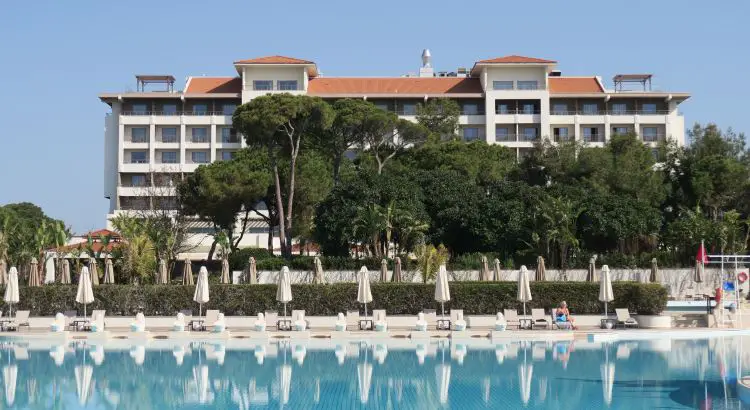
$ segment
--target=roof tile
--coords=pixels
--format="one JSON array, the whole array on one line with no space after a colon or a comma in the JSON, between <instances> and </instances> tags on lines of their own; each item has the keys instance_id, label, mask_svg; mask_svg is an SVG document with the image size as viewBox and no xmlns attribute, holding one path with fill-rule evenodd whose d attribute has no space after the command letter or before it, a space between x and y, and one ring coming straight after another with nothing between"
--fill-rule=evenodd
<instances>
[{"instance_id":1,"label":"roof tile","mask_svg":"<svg viewBox=\"0 0 750 410\"><path fill-rule=\"evenodd\" d=\"M501 63L522 64L526 63L539 64L552 64L557 63L556 61L523 56L513 55L501 57L496 58L477 61L477 63Z\"/></svg>"},{"instance_id":2,"label":"roof tile","mask_svg":"<svg viewBox=\"0 0 750 410\"><path fill-rule=\"evenodd\" d=\"M242 83L240 77L191 77L191 78L184 92L189 93L203 94L204 93L240 93L242 90Z\"/></svg>"},{"instance_id":3,"label":"roof tile","mask_svg":"<svg viewBox=\"0 0 750 410\"><path fill-rule=\"evenodd\" d=\"M549 77L549 88L551 94L578 93L603 93L604 91L596 77Z\"/></svg>"},{"instance_id":4,"label":"roof tile","mask_svg":"<svg viewBox=\"0 0 750 410\"><path fill-rule=\"evenodd\" d=\"M395 78L318 78L310 79L307 92L312 95L331 94L353 94L357 95L388 94L455 94L482 93L482 88L479 79L475 78L451 77L425 78L411 77L399 77Z\"/></svg>"},{"instance_id":5,"label":"roof tile","mask_svg":"<svg viewBox=\"0 0 750 410\"><path fill-rule=\"evenodd\" d=\"M235 61L235 64L315 64L311 61L305 60L289 57L276 55L274 56L268 56L250 59Z\"/></svg>"}]
</instances>

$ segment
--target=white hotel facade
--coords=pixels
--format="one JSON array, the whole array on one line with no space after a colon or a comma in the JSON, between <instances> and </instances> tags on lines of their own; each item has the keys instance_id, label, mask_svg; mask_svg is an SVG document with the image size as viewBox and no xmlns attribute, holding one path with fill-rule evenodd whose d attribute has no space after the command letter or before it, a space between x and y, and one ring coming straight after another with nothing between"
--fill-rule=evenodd
<instances>
[{"instance_id":1,"label":"white hotel facade","mask_svg":"<svg viewBox=\"0 0 750 410\"><path fill-rule=\"evenodd\" d=\"M556 61L519 56L510 56L476 61L471 69L460 68L451 72L435 71L428 50L424 51L419 72L404 76L375 78L321 76L315 62L280 56L273 56L237 61L233 64L238 75L229 77L189 77L183 91L174 91L174 78L170 76L137 76L137 92L105 93L98 97L112 108L105 121L105 171L104 194L110 201L107 219L120 212L143 209L172 207L175 203L174 183L203 164L228 159L246 144L231 128L231 116L235 107L258 96L273 93L307 94L330 100L345 98L363 98L406 119L415 119L417 104L433 98L449 98L458 102L461 108L459 135L466 140L480 140L509 147L521 158L543 137L553 141L578 140L593 146L603 146L614 134L635 132L646 144L654 146L668 137L684 145L686 124L677 107L690 96L685 92L651 91L651 74L615 75L611 89L597 76L567 77L556 71ZM241 246L267 246L267 225L259 218L248 226ZM197 245L194 257L204 256L210 242L205 240L210 227L196 222L191 240ZM145 90L156 82L166 86L159 91ZM637 90L625 90L631 84L637 84Z\"/></svg>"}]
</instances>

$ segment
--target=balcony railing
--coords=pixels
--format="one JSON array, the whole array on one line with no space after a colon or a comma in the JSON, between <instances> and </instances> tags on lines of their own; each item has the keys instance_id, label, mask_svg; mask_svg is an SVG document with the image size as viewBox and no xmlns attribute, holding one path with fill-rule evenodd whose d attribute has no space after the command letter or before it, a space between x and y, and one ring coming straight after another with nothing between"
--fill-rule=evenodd
<instances>
[{"instance_id":1,"label":"balcony railing","mask_svg":"<svg viewBox=\"0 0 750 410\"><path fill-rule=\"evenodd\" d=\"M137 143L147 143L149 142L149 138L147 137L132 137L126 142Z\"/></svg>"},{"instance_id":2,"label":"balcony railing","mask_svg":"<svg viewBox=\"0 0 750 410\"><path fill-rule=\"evenodd\" d=\"M540 114L540 110L536 109L532 110L526 110L522 109L516 110L500 110L496 109L496 115L512 115L516 114L525 115L536 115Z\"/></svg>"},{"instance_id":3,"label":"balcony railing","mask_svg":"<svg viewBox=\"0 0 750 410\"><path fill-rule=\"evenodd\" d=\"M604 141L604 136L602 135L590 135L588 136L584 135L583 140L584 142L589 143L595 143L593 142L599 143L603 143Z\"/></svg>"},{"instance_id":4,"label":"balcony railing","mask_svg":"<svg viewBox=\"0 0 750 410\"><path fill-rule=\"evenodd\" d=\"M131 164L145 164L149 163L149 159L147 158L145 159L132 159L128 162Z\"/></svg>"},{"instance_id":5,"label":"balcony railing","mask_svg":"<svg viewBox=\"0 0 750 410\"><path fill-rule=\"evenodd\" d=\"M170 112L158 111L123 111L121 115L132 116L176 116L180 115L191 116L231 116L231 113L227 114L222 111L196 111L187 110L183 111Z\"/></svg>"},{"instance_id":6,"label":"balcony railing","mask_svg":"<svg viewBox=\"0 0 750 410\"><path fill-rule=\"evenodd\" d=\"M195 143L208 143L209 141L208 136L204 136L200 137L193 136L190 141L190 142Z\"/></svg>"},{"instance_id":7,"label":"balcony railing","mask_svg":"<svg viewBox=\"0 0 750 410\"><path fill-rule=\"evenodd\" d=\"M565 110L567 111L559 110L552 110L550 115L667 115L671 112L667 110L659 110L655 111L649 110L598 110L594 111L586 110Z\"/></svg>"},{"instance_id":8,"label":"balcony railing","mask_svg":"<svg viewBox=\"0 0 750 410\"><path fill-rule=\"evenodd\" d=\"M495 137L495 141L498 142L516 142L518 141L517 137L519 137L515 134L496 134Z\"/></svg>"},{"instance_id":9,"label":"balcony railing","mask_svg":"<svg viewBox=\"0 0 750 410\"><path fill-rule=\"evenodd\" d=\"M238 137L231 137L229 138L223 138L219 141L222 143L240 143L240 138Z\"/></svg>"},{"instance_id":10,"label":"balcony railing","mask_svg":"<svg viewBox=\"0 0 750 410\"><path fill-rule=\"evenodd\" d=\"M468 110L463 109L461 110L460 115L485 115L485 111L484 108L480 108L476 109Z\"/></svg>"},{"instance_id":11,"label":"balcony railing","mask_svg":"<svg viewBox=\"0 0 750 410\"><path fill-rule=\"evenodd\" d=\"M562 142L566 142L575 140L575 135L568 135L564 136L558 135L556 136L554 136L554 142L558 142L556 143Z\"/></svg>"},{"instance_id":12,"label":"balcony railing","mask_svg":"<svg viewBox=\"0 0 750 410\"><path fill-rule=\"evenodd\" d=\"M658 142L663 141L666 139L666 135L662 133L657 133L659 134L642 135L642 140L645 142Z\"/></svg>"}]
</instances>

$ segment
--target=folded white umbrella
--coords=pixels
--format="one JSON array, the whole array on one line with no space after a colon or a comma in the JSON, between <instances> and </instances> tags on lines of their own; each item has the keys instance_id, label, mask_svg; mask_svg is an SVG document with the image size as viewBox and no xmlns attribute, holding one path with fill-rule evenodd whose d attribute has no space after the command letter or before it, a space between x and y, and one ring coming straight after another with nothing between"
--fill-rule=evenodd
<instances>
[{"instance_id":1,"label":"folded white umbrella","mask_svg":"<svg viewBox=\"0 0 750 410\"><path fill-rule=\"evenodd\" d=\"M202 305L209 302L209 292L208 273L206 267L202 266L199 271L198 278L195 289L194 294L193 301L199 304L199 317L202 316Z\"/></svg>"},{"instance_id":2,"label":"folded white umbrella","mask_svg":"<svg viewBox=\"0 0 750 410\"><path fill-rule=\"evenodd\" d=\"M526 266L522 265L519 273L518 284L518 291L517 300L523 303L523 315L526 316L526 303L532 300L532 297L529 284L528 272Z\"/></svg>"},{"instance_id":3,"label":"folded white umbrella","mask_svg":"<svg viewBox=\"0 0 750 410\"><path fill-rule=\"evenodd\" d=\"M86 365L81 366L77 366L74 370L76 382L76 386L80 405L85 406L87 403L91 390L91 384L93 373L93 367Z\"/></svg>"},{"instance_id":4,"label":"folded white umbrella","mask_svg":"<svg viewBox=\"0 0 750 410\"><path fill-rule=\"evenodd\" d=\"M380 277L380 282L387 282L388 280L388 271L387 260L382 258L381 262Z\"/></svg>"},{"instance_id":5,"label":"folded white umbrella","mask_svg":"<svg viewBox=\"0 0 750 410\"><path fill-rule=\"evenodd\" d=\"M395 259L394 266L394 271L392 281L395 282L401 282L402 280L402 265L400 257L396 257Z\"/></svg>"},{"instance_id":6,"label":"folded white umbrella","mask_svg":"<svg viewBox=\"0 0 750 410\"><path fill-rule=\"evenodd\" d=\"M194 284L192 272L192 265L191 261L187 258L185 258L183 268L183 279L182 284L185 285L192 285Z\"/></svg>"},{"instance_id":7,"label":"folded white umbrella","mask_svg":"<svg viewBox=\"0 0 750 410\"><path fill-rule=\"evenodd\" d=\"M79 280L76 298L77 303L83 304L84 308L84 319L86 316L86 305L94 302L93 288L91 281L90 273L88 268L84 266L81 270L79 276Z\"/></svg>"},{"instance_id":8,"label":"folded white umbrella","mask_svg":"<svg viewBox=\"0 0 750 410\"><path fill-rule=\"evenodd\" d=\"M487 257L484 255L482 255L481 260L482 267L481 268L481 280L484 281L490 281L492 280L491 275L491 273L489 269Z\"/></svg>"},{"instance_id":9,"label":"folded white umbrella","mask_svg":"<svg viewBox=\"0 0 750 410\"><path fill-rule=\"evenodd\" d=\"M62 262L62 266L61 281L62 284L71 284L70 264L68 260L64 259Z\"/></svg>"},{"instance_id":10,"label":"folded white umbrella","mask_svg":"<svg viewBox=\"0 0 750 410\"><path fill-rule=\"evenodd\" d=\"M8 365L3 368L3 377L5 384L5 396L6 402L9 406L13 406L15 399L16 388L17 380L17 376L18 370L16 365Z\"/></svg>"},{"instance_id":11,"label":"folded white umbrella","mask_svg":"<svg viewBox=\"0 0 750 410\"><path fill-rule=\"evenodd\" d=\"M599 301L604 302L605 308L605 318L608 314L608 302L610 302L614 299L610 271L608 265L603 265L601 268L601 275L599 297Z\"/></svg>"},{"instance_id":12,"label":"folded white umbrella","mask_svg":"<svg viewBox=\"0 0 750 410\"><path fill-rule=\"evenodd\" d=\"M284 305L284 317L286 317L287 303L292 302L291 281L289 270L288 266L283 266L278 276L276 300Z\"/></svg>"},{"instance_id":13,"label":"folded white umbrella","mask_svg":"<svg viewBox=\"0 0 750 410\"><path fill-rule=\"evenodd\" d=\"M449 391L451 372L451 368L450 364L443 363L435 367L436 380L437 380L439 395L439 400L441 404L447 404L449 397Z\"/></svg>"},{"instance_id":14,"label":"folded white umbrella","mask_svg":"<svg viewBox=\"0 0 750 410\"><path fill-rule=\"evenodd\" d=\"M230 284L231 280L229 270L229 266L228 259L224 258L222 259L221 270L221 274L220 283L225 284Z\"/></svg>"},{"instance_id":15,"label":"folded white umbrella","mask_svg":"<svg viewBox=\"0 0 750 410\"><path fill-rule=\"evenodd\" d=\"M115 283L114 272L113 262L109 256L107 256L105 260L105 271L103 281L104 284L113 284Z\"/></svg>"},{"instance_id":16,"label":"folded white umbrella","mask_svg":"<svg viewBox=\"0 0 750 410\"><path fill-rule=\"evenodd\" d=\"M360 270L358 276L358 292L357 299L358 303L364 304L364 317L367 317L367 303L372 302L373 298L370 288L369 273L366 267L364 265Z\"/></svg>"},{"instance_id":17,"label":"folded white umbrella","mask_svg":"<svg viewBox=\"0 0 750 410\"><path fill-rule=\"evenodd\" d=\"M501 267L499 259L495 258L494 261L494 280L496 281L500 281L501 279Z\"/></svg>"},{"instance_id":18,"label":"folded white umbrella","mask_svg":"<svg viewBox=\"0 0 750 410\"><path fill-rule=\"evenodd\" d=\"M92 286L98 286L99 284L98 271L97 263L96 259L92 257L89 261L89 269L91 277L91 280Z\"/></svg>"},{"instance_id":19,"label":"folded white umbrella","mask_svg":"<svg viewBox=\"0 0 750 410\"><path fill-rule=\"evenodd\" d=\"M167 270L166 261L163 259L159 259L158 266L158 271L157 284L167 284L169 281Z\"/></svg>"},{"instance_id":20,"label":"folded white umbrella","mask_svg":"<svg viewBox=\"0 0 750 410\"><path fill-rule=\"evenodd\" d=\"M444 308L444 303L450 301L450 293L447 275L447 270L445 264L441 264L438 271L436 279L435 294L434 293L435 300L441 304L443 319L445 315Z\"/></svg>"},{"instance_id":21,"label":"folded white umbrella","mask_svg":"<svg viewBox=\"0 0 750 410\"><path fill-rule=\"evenodd\" d=\"M37 286L41 286L38 266L38 262L36 258L32 258L29 267L28 282L28 286L33 287Z\"/></svg>"},{"instance_id":22,"label":"folded white umbrella","mask_svg":"<svg viewBox=\"0 0 750 410\"><path fill-rule=\"evenodd\" d=\"M9 316L12 316L12 309L13 305L19 303L20 299L18 281L18 273L16 267L11 267L10 270L4 296L4 300L9 306Z\"/></svg>"},{"instance_id":23,"label":"folded white umbrella","mask_svg":"<svg viewBox=\"0 0 750 410\"><path fill-rule=\"evenodd\" d=\"M315 255L314 262L314 274L313 283L320 284L326 283L325 282L324 273L322 263L319 257Z\"/></svg>"},{"instance_id":24,"label":"folded white umbrella","mask_svg":"<svg viewBox=\"0 0 750 410\"><path fill-rule=\"evenodd\" d=\"M245 277L245 282L249 284L258 284L257 273L257 267L255 258L251 256L248 261L248 264L246 268Z\"/></svg>"},{"instance_id":25,"label":"folded white umbrella","mask_svg":"<svg viewBox=\"0 0 750 410\"><path fill-rule=\"evenodd\" d=\"M358 365L357 368L358 382L360 394L360 399L361 403L366 404L369 399L369 392L371 383L373 368L371 364L365 362Z\"/></svg>"}]
</instances>

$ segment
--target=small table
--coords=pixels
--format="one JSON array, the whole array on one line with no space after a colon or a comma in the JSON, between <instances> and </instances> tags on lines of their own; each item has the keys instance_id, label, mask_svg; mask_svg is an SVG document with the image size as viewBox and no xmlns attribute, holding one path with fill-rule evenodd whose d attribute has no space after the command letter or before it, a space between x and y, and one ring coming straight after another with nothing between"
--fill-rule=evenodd
<instances>
[{"instance_id":1,"label":"small table","mask_svg":"<svg viewBox=\"0 0 750 410\"><path fill-rule=\"evenodd\" d=\"M370 319L360 319L359 322L359 329L362 330L373 330L373 321Z\"/></svg>"},{"instance_id":2,"label":"small table","mask_svg":"<svg viewBox=\"0 0 750 410\"><path fill-rule=\"evenodd\" d=\"M522 329L529 330L533 328L533 320L529 318L519 318L519 329Z\"/></svg>"},{"instance_id":3,"label":"small table","mask_svg":"<svg viewBox=\"0 0 750 410\"><path fill-rule=\"evenodd\" d=\"M87 325L90 330L89 321L88 319L75 319L70 322L70 327L74 328L76 330L80 329L84 330L88 330Z\"/></svg>"},{"instance_id":4,"label":"small table","mask_svg":"<svg viewBox=\"0 0 750 410\"><path fill-rule=\"evenodd\" d=\"M603 329L607 329L607 323L611 324L610 330L611 329L615 329L617 324L617 319L611 318L602 318L601 321L601 328Z\"/></svg>"},{"instance_id":5,"label":"small table","mask_svg":"<svg viewBox=\"0 0 750 410\"><path fill-rule=\"evenodd\" d=\"M277 320L277 329L281 331L291 331L292 329L292 323L291 319L281 319Z\"/></svg>"},{"instance_id":6,"label":"small table","mask_svg":"<svg viewBox=\"0 0 750 410\"><path fill-rule=\"evenodd\" d=\"M436 324L436 329L439 330L450 330L451 326L451 323L450 319L437 319Z\"/></svg>"},{"instance_id":7,"label":"small table","mask_svg":"<svg viewBox=\"0 0 750 410\"><path fill-rule=\"evenodd\" d=\"M193 319L188 322L188 327L187 325L188 330L191 330L198 329L202 331L205 330L204 321L204 319Z\"/></svg>"},{"instance_id":8,"label":"small table","mask_svg":"<svg viewBox=\"0 0 750 410\"><path fill-rule=\"evenodd\" d=\"M0 319L0 331L5 331L6 329L6 325L12 322L12 319Z\"/></svg>"}]
</instances>

